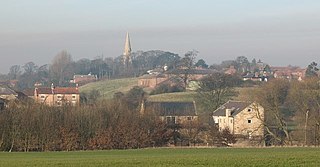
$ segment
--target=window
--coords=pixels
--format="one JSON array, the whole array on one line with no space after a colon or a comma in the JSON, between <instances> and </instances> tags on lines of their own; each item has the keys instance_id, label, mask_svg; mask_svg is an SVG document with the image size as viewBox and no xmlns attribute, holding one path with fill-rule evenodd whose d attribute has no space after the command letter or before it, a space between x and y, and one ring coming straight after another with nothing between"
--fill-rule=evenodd
<instances>
[{"instance_id":1,"label":"window","mask_svg":"<svg viewBox=\"0 0 320 167\"><path fill-rule=\"evenodd\" d=\"M62 96L58 96L56 97L60 99L61 97Z\"/></svg>"},{"instance_id":2,"label":"window","mask_svg":"<svg viewBox=\"0 0 320 167\"><path fill-rule=\"evenodd\" d=\"M248 108L248 112L251 112L251 108Z\"/></svg>"},{"instance_id":3,"label":"window","mask_svg":"<svg viewBox=\"0 0 320 167\"><path fill-rule=\"evenodd\" d=\"M41 98L44 99L46 97L42 95Z\"/></svg>"},{"instance_id":4,"label":"window","mask_svg":"<svg viewBox=\"0 0 320 167\"><path fill-rule=\"evenodd\" d=\"M169 116L165 118L167 119L166 120L167 124L175 124L176 122L176 121L175 117L171 117Z\"/></svg>"},{"instance_id":5,"label":"window","mask_svg":"<svg viewBox=\"0 0 320 167\"><path fill-rule=\"evenodd\" d=\"M192 120L192 117L188 116L187 119L187 120L191 121L189 120Z\"/></svg>"},{"instance_id":6,"label":"window","mask_svg":"<svg viewBox=\"0 0 320 167\"><path fill-rule=\"evenodd\" d=\"M74 99L77 97L74 95L71 97Z\"/></svg>"},{"instance_id":7,"label":"window","mask_svg":"<svg viewBox=\"0 0 320 167\"><path fill-rule=\"evenodd\" d=\"M251 119L248 119L248 122L249 124L253 122L252 121Z\"/></svg>"},{"instance_id":8,"label":"window","mask_svg":"<svg viewBox=\"0 0 320 167\"><path fill-rule=\"evenodd\" d=\"M231 118L230 123L233 123L233 120Z\"/></svg>"}]
</instances>

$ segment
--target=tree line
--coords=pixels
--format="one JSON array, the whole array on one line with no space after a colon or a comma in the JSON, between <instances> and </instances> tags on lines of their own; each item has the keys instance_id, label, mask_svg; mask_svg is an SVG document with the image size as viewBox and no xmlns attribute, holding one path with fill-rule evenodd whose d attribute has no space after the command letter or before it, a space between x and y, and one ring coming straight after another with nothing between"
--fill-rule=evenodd
<instances>
[{"instance_id":1,"label":"tree line","mask_svg":"<svg viewBox=\"0 0 320 167\"><path fill-rule=\"evenodd\" d=\"M35 103L29 100L17 101L11 101L5 109L0 112L0 150L5 151L61 151L84 150L123 149L132 149L148 147L158 147L171 145L194 145L207 142L202 136L209 135L210 145L227 145L236 141L228 130L220 133L216 127L203 124L199 121L190 122L183 124L168 124L160 119L157 112L151 109L143 114L139 112L141 108L141 102L146 99L146 95L141 88L135 87L125 94L121 93L116 93L113 99L98 101L97 102L74 107L66 105L61 107L53 107Z\"/></svg>"}]
</instances>

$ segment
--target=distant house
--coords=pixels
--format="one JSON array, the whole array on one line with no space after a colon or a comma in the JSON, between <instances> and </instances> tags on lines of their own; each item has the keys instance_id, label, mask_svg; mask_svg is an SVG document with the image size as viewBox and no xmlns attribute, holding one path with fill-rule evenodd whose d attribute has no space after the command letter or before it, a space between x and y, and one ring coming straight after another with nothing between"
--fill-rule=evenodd
<instances>
[{"instance_id":1,"label":"distant house","mask_svg":"<svg viewBox=\"0 0 320 167\"><path fill-rule=\"evenodd\" d=\"M181 124L185 123L189 121L194 121L198 119L195 102L147 102L145 105L145 110L148 111L153 111L157 114L158 114L161 120L166 122L168 124Z\"/></svg>"},{"instance_id":2,"label":"distant house","mask_svg":"<svg viewBox=\"0 0 320 167\"><path fill-rule=\"evenodd\" d=\"M55 106L70 105L74 106L78 105L80 101L80 97L78 88L76 87L53 87L53 85L50 89L50 87L45 87L35 88L34 93L34 100L37 102L45 104L51 106Z\"/></svg>"},{"instance_id":3,"label":"distant house","mask_svg":"<svg viewBox=\"0 0 320 167\"><path fill-rule=\"evenodd\" d=\"M252 81L268 81L269 76L268 78L268 76L263 74L259 74L257 71L256 73L252 74L254 73L249 73L246 75L242 76L242 79L245 81L251 80Z\"/></svg>"},{"instance_id":4,"label":"distant house","mask_svg":"<svg viewBox=\"0 0 320 167\"><path fill-rule=\"evenodd\" d=\"M73 80L70 81L73 83L74 83L82 85L92 82L97 81L97 77L98 76L89 74L87 75L75 75L73 76Z\"/></svg>"},{"instance_id":5,"label":"distant house","mask_svg":"<svg viewBox=\"0 0 320 167\"><path fill-rule=\"evenodd\" d=\"M234 66L231 66L223 72L226 74L233 75L237 73L237 71Z\"/></svg>"},{"instance_id":6,"label":"distant house","mask_svg":"<svg viewBox=\"0 0 320 167\"><path fill-rule=\"evenodd\" d=\"M212 116L215 123L221 132L224 129L229 128L230 132L237 136L246 137L250 139L258 138L262 138L264 134L264 128L263 124L264 116L264 111L263 107L256 103L243 102L239 101L229 101L223 105L213 112Z\"/></svg>"},{"instance_id":7,"label":"distant house","mask_svg":"<svg viewBox=\"0 0 320 167\"><path fill-rule=\"evenodd\" d=\"M18 95L15 91L8 87L4 86L1 86L0 84L0 98L8 100L13 100L17 98L18 96Z\"/></svg>"},{"instance_id":8,"label":"distant house","mask_svg":"<svg viewBox=\"0 0 320 167\"><path fill-rule=\"evenodd\" d=\"M174 69L165 73L166 75L167 73L168 77L175 76L179 76L183 77L186 74L190 75L189 76L188 80L199 80L204 77L206 76L217 72L216 70L208 69L199 68L191 69L186 69L181 68L177 69Z\"/></svg>"},{"instance_id":9,"label":"distant house","mask_svg":"<svg viewBox=\"0 0 320 167\"><path fill-rule=\"evenodd\" d=\"M35 90L31 88L29 88L22 91L22 93L28 97L34 99L34 96Z\"/></svg>"},{"instance_id":10,"label":"distant house","mask_svg":"<svg viewBox=\"0 0 320 167\"><path fill-rule=\"evenodd\" d=\"M146 74L138 78L138 86L145 87L154 88L160 84L161 83L167 80L168 79L166 75L160 74Z\"/></svg>"},{"instance_id":11,"label":"distant house","mask_svg":"<svg viewBox=\"0 0 320 167\"><path fill-rule=\"evenodd\" d=\"M302 69L298 67L294 67L288 66L290 67L271 67L271 68L274 78L289 79L289 80L293 79L298 80L303 80L305 77L306 69Z\"/></svg>"}]
</instances>

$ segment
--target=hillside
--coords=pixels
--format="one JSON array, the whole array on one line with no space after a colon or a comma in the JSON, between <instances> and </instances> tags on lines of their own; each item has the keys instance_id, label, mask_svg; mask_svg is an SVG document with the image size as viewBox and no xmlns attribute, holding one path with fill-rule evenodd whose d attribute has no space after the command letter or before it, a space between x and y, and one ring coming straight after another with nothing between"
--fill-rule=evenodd
<instances>
[{"instance_id":1,"label":"hillside","mask_svg":"<svg viewBox=\"0 0 320 167\"><path fill-rule=\"evenodd\" d=\"M180 102L194 101L194 95L197 93L195 92L178 92L174 93L168 93L153 95L149 96L148 100L150 101L154 101L169 102L169 101Z\"/></svg>"},{"instance_id":2,"label":"hillside","mask_svg":"<svg viewBox=\"0 0 320 167\"><path fill-rule=\"evenodd\" d=\"M81 87L80 88L80 92L83 93L88 93L92 90L98 90L104 99L108 99L112 98L114 93L119 92L125 92L129 91L132 87L137 86L138 80L138 78L124 78L122 79L104 80L87 84ZM197 92L177 92L173 93L167 93L154 95L150 95L148 98L149 101L176 101L174 102L183 101L194 101L194 96ZM236 100L248 100L250 97L250 92L252 92L255 88L251 87L249 88L236 88L237 91L239 91L239 96L234 98ZM148 89L144 89L148 94L152 91Z\"/></svg>"},{"instance_id":3,"label":"hillside","mask_svg":"<svg viewBox=\"0 0 320 167\"><path fill-rule=\"evenodd\" d=\"M138 80L137 78L125 78L121 79L105 80L103 80L96 82L90 83L80 87L80 93L88 93L92 90L98 90L103 98L105 99L109 99L112 98L114 93L119 92L125 92L129 91L132 87L137 86Z\"/></svg>"}]
</instances>

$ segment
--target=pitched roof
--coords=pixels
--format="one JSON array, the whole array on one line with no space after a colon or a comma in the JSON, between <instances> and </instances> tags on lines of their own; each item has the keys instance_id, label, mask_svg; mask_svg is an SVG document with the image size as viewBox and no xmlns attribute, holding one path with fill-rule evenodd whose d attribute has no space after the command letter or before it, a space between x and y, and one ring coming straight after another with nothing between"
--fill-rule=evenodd
<instances>
[{"instance_id":1,"label":"pitched roof","mask_svg":"<svg viewBox=\"0 0 320 167\"><path fill-rule=\"evenodd\" d=\"M196 109L194 102L147 102L146 105L146 109L152 109L157 112L160 116L197 116Z\"/></svg>"},{"instance_id":2,"label":"pitched roof","mask_svg":"<svg viewBox=\"0 0 320 167\"><path fill-rule=\"evenodd\" d=\"M238 101L229 101L227 102L214 111L213 112L213 116L225 116L226 114L226 109L228 109L232 110L231 113L232 116L234 116L241 112L243 110L251 104L253 103Z\"/></svg>"},{"instance_id":3,"label":"pitched roof","mask_svg":"<svg viewBox=\"0 0 320 167\"><path fill-rule=\"evenodd\" d=\"M166 78L166 76L162 74L147 74L140 76L139 79L146 79L161 78Z\"/></svg>"},{"instance_id":4,"label":"pitched roof","mask_svg":"<svg viewBox=\"0 0 320 167\"><path fill-rule=\"evenodd\" d=\"M0 95L17 95L17 93L13 90L9 88L4 86L0 86Z\"/></svg>"},{"instance_id":5,"label":"pitched roof","mask_svg":"<svg viewBox=\"0 0 320 167\"><path fill-rule=\"evenodd\" d=\"M29 88L31 89L26 89L21 92L28 96L34 96L34 89L33 89Z\"/></svg>"},{"instance_id":6,"label":"pitched roof","mask_svg":"<svg viewBox=\"0 0 320 167\"><path fill-rule=\"evenodd\" d=\"M79 94L79 92L77 88L75 87L55 87L53 91L56 94ZM41 88L36 88L39 95L40 94L52 94L52 89L48 87L39 87Z\"/></svg>"}]
</instances>

